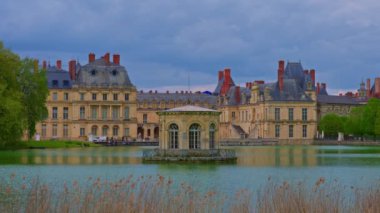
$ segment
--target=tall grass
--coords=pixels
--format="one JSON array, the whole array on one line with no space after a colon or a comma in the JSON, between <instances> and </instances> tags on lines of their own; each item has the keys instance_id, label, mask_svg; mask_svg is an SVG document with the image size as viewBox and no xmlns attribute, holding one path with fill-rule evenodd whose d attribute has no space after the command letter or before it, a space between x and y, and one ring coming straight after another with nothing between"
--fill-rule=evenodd
<instances>
[{"instance_id":1,"label":"tall grass","mask_svg":"<svg viewBox=\"0 0 380 213\"><path fill-rule=\"evenodd\" d=\"M145 176L135 177L131 176L112 182L98 178L89 178L81 184L77 181L64 183L59 186L49 186L38 179L18 178L12 173L9 178L3 178L0 182L0 212L97 212L101 213L116 212L215 212L338 212L380 212L380 192L378 186L374 186L366 190L353 187L342 186L335 180L329 183L323 178L319 178L314 185L307 186L304 182L292 184L287 182L279 183L273 181L268 178L268 183L256 192L243 189L227 195L216 191L197 191L191 185L184 183L176 183L172 180L159 175L155 176Z\"/></svg>"}]
</instances>

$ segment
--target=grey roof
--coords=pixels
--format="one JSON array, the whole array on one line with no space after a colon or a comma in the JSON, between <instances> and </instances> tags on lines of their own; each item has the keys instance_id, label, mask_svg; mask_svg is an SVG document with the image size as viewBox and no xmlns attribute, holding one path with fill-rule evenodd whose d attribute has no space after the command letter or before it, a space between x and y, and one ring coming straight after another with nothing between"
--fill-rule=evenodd
<instances>
[{"instance_id":1,"label":"grey roof","mask_svg":"<svg viewBox=\"0 0 380 213\"><path fill-rule=\"evenodd\" d=\"M58 89L67 88L71 88L72 86L72 82L70 78L69 72L65 70L61 69L59 69L55 66L50 66L52 67L48 67L46 72L48 84L48 88L60 88Z\"/></svg>"},{"instance_id":2,"label":"grey roof","mask_svg":"<svg viewBox=\"0 0 380 213\"><path fill-rule=\"evenodd\" d=\"M179 102L177 101L183 102L195 104L193 103L198 102L206 102L210 105L215 106L217 101L217 97L212 95L205 94L199 93L146 93L139 93L141 92L137 93L137 101L140 102L146 102L150 103L155 101L156 102L167 102L172 101Z\"/></svg>"},{"instance_id":3,"label":"grey roof","mask_svg":"<svg viewBox=\"0 0 380 213\"><path fill-rule=\"evenodd\" d=\"M249 88L241 87L240 88L240 101L241 102L237 103L236 98L236 90L237 86L232 86L227 93L228 101L228 105L232 105L245 104L248 99L248 102L251 96L251 90ZM246 99L245 101L243 97L247 98Z\"/></svg>"},{"instance_id":4,"label":"grey roof","mask_svg":"<svg viewBox=\"0 0 380 213\"><path fill-rule=\"evenodd\" d=\"M206 108L190 105L185 105L187 106L183 106L179 107L166 110L163 111L165 112L218 112L218 111Z\"/></svg>"},{"instance_id":5,"label":"grey roof","mask_svg":"<svg viewBox=\"0 0 380 213\"><path fill-rule=\"evenodd\" d=\"M285 69L284 75L284 79L295 79L300 87L303 87L305 82L305 76L303 68L300 62L288 62Z\"/></svg>"},{"instance_id":6,"label":"grey roof","mask_svg":"<svg viewBox=\"0 0 380 213\"><path fill-rule=\"evenodd\" d=\"M328 96L328 94L326 88L320 88L319 95L324 95Z\"/></svg>"},{"instance_id":7,"label":"grey roof","mask_svg":"<svg viewBox=\"0 0 380 213\"><path fill-rule=\"evenodd\" d=\"M88 86L109 87L115 86L120 87L134 87L129 78L127 71L123 66L116 64L112 62L107 63L104 58L101 58L83 66L79 66L79 70L77 76L77 80L75 83L81 86Z\"/></svg>"},{"instance_id":8,"label":"grey roof","mask_svg":"<svg viewBox=\"0 0 380 213\"><path fill-rule=\"evenodd\" d=\"M323 104L338 104L355 105L359 105L359 103L355 98L347 96L342 96L324 95L318 95L317 98L317 102Z\"/></svg>"}]
</instances>

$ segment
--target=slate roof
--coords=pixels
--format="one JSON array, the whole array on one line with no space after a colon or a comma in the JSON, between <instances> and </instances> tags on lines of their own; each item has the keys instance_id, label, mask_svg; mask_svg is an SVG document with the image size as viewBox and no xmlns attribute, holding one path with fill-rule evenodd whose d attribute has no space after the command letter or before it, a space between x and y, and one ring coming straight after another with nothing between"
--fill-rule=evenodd
<instances>
[{"instance_id":1,"label":"slate roof","mask_svg":"<svg viewBox=\"0 0 380 213\"><path fill-rule=\"evenodd\" d=\"M127 71L123 66L116 64L112 62L107 63L103 57L83 66L79 66L78 74L77 75L77 79L75 83L81 86L87 86L110 87L115 86L120 87L134 87L129 78Z\"/></svg>"},{"instance_id":2,"label":"slate roof","mask_svg":"<svg viewBox=\"0 0 380 213\"><path fill-rule=\"evenodd\" d=\"M337 104L354 105L358 105L360 104L355 98L347 96L343 96L325 95L318 95L317 98L317 102L320 104Z\"/></svg>"},{"instance_id":3,"label":"slate roof","mask_svg":"<svg viewBox=\"0 0 380 213\"><path fill-rule=\"evenodd\" d=\"M55 66L52 66L48 67L46 72L48 84L48 88L58 88L56 89L71 88L72 86L72 82L70 78L69 72L65 70L61 69L59 69Z\"/></svg>"},{"instance_id":4,"label":"slate roof","mask_svg":"<svg viewBox=\"0 0 380 213\"><path fill-rule=\"evenodd\" d=\"M214 91L213 94L215 95L219 95L220 93L225 80L225 79L224 75L220 81L219 79L217 86ZM231 83L230 81L231 86L235 86L235 84L232 78L231 79Z\"/></svg>"},{"instance_id":5,"label":"slate roof","mask_svg":"<svg viewBox=\"0 0 380 213\"><path fill-rule=\"evenodd\" d=\"M191 105L187 105L185 106L179 107L166 110L163 111L165 112L219 112L216 110L214 110L206 108L205 108Z\"/></svg>"},{"instance_id":6,"label":"slate roof","mask_svg":"<svg viewBox=\"0 0 380 213\"><path fill-rule=\"evenodd\" d=\"M238 104L236 101L236 90L237 86L232 86L227 93L228 101L228 105L233 105L244 104L248 101L250 100L251 94L251 90L248 88L244 87L240 87L240 101ZM245 96L245 101L244 99Z\"/></svg>"},{"instance_id":7,"label":"slate roof","mask_svg":"<svg viewBox=\"0 0 380 213\"><path fill-rule=\"evenodd\" d=\"M137 93L137 101L140 102L146 102L150 103L155 101L156 102L167 102L171 101L180 102L192 103L199 102L206 102L210 105L215 106L217 102L217 97L212 95L205 94L199 93L147 93L139 93L141 92Z\"/></svg>"}]
</instances>

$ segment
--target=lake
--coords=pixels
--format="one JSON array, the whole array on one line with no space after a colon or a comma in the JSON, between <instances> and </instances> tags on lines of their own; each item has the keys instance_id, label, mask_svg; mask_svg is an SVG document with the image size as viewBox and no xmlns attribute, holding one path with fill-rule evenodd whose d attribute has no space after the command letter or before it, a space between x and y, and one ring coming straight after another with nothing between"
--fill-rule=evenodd
<instances>
[{"instance_id":1,"label":"lake","mask_svg":"<svg viewBox=\"0 0 380 213\"><path fill-rule=\"evenodd\" d=\"M155 148L153 147L111 147L67 149L50 149L32 150L0 151L0 178L7 179L11 174L15 174L17 178L26 177L38 177L40 181L56 187L64 182L76 180L83 183L89 178L99 178L111 181L121 179L131 175L135 177L154 175L159 175L172 178L175 183L185 182L200 190L214 190L228 194L244 188L256 191L265 185L269 178L278 182L287 181L291 182L300 181L313 183L320 177L324 177L328 183L336 179L344 186L367 187L380 183L380 147L354 146L256 146L252 147L228 147L236 150L237 162L228 164L220 163L142 163L142 150Z\"/></svg>"}]
</instances>

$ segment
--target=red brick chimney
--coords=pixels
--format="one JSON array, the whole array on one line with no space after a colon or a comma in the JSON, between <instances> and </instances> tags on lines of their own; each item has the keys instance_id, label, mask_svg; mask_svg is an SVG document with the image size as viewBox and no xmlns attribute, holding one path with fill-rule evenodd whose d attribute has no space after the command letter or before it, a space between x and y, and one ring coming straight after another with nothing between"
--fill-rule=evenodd
<instances>
[{"instance_id":1,"label":"red brick chimney","mask_svg":"<svg viewBox=\"0 0 380 213\"><path fill-rule=\"evenodd\" d=\"M283 89L283 82L284 74L285 66L285 62L282 60L281 59L278 63L278 83L280 91L284 90Z\"/></svg>"},{"instance_id":2,"label":"red brick chimney","mask_svg":"<svg viewBox=\"0 0 380 213\"><path fill-rule=\"evenodd\" d=\"M104 59L107 64L110 63L110 55L111 54L107 53L104 55Z\"/></svg>"},{"instance_id":3,"label":"red brick chimney","mask_svg":"<svg viewBox=\"0 0 380 213\"><path fill-rule=\"evenodd\" d=\"M320 83L318 81L316 90L317 96L320 92Z\"/></svg>"},{"instance_id":4,"label":"red brick chimney","mask_svg":"<svg viewBox=\"0 0 380 213\"><path fill-rule=\"evenodd\" d=\"M38 73L39 67L38 68L39 63L38 65L39 62L36 58L34 61L34 73Z\"/></svg>"},{"instance_id":5,"label":"red brick chimney","mask_svg":"<svg viewBox=\"0 0 380 213\"><path fill-rule=\"evenodd\" d=\"M76 61L74 60L70 60L69 63L69 72L70 78L71 80L75 80L76 78Z\"/></svg>"},{"instance_id":6,"label":"red brick chimney","mask_svg":"<svg viewBox=\"0 0 380 213\"><path fill-rule=\"evenodd\" d=\"M315 86L315 71L316 70L312 69L311 68L310 73L312 81L312 85Z\"/></svg>"},{"instance_id":7,"label":"red brick chimney","mask_svg":"<svg viewBox=\"0 0 380 213\"><path fill-rule=\"evenodd\" d=\"M380 78L378 77L379 78L375 78L375 95L376 97L380 97Z\"/></svg>"},{"instance_id":8,"label":"red brick chimney","mask_svg":"<svg viewBox=\"0 0 380 213\"><path fill-rule=\"evenodd\" d=\"M62 61L61 60L57 60L56 62L56 66L58 70L61 70L62 68Z\"/></svg>"},{"instance_id":9,"label":"red brick chimney","mask_svg":"<svg viewBox=\"0 0 380 213\"><path fill-rule=\"evenodd\" d=\"M113 63L119 65L120 65L120 55L118 54L114 54L113 57Z\"/></svg>"},{"instance_id":10,"label":"red brick chimney","mask_svg":"<svg viewBox=\"0 0 380 213\"><path fill-rule=\"evenodd\" d=\"M254 82L259 85L262 84L264 84L266 82L262 80L255 80Z\"/></svg>"},{"instance_id":11,"label":"red brick chimney","mask_svg":"<svg viewBox=\"0 0 380 213\"><path fill-rule=\"evenodd\" d=\"M252 89L252 82L249 82L249 89Z\"/></svg>"},{"instance_id":12,"label":"red brick chimney","mask_svg":"<svg viewBox=\"0 0 380 213\"><path fill-rule=\"evenodd\" d=\"M47 68L47 64L46 60L43 60L43 69L46 70Z\"/></svg>"},{"instance_id":13,"label":"red brick chimney","mask_svg":"<svg viewBox=\"0 0 380 213\"><path fill-rule=\"evenodd\" d=\"M237 104L239 104L241 100L240 87L241 86L236 86L235 89L235 100Z\"/></svg>"},{"instance_id":14,"label":"red brick chimney","mask_svg":"<svg viewBox=\"0 0 380 213\"><path fill-rule=\"evenodd\" d=\"M225 68L224 71L224 80L221 91L221 95L225 95L228 91L231 86L232 81L231 78L231 69L229 68Z\"/></svg>"},{"instance_id":15,"label":"red brick chimney","mask_svg":"<svg viewBox=\"0 0 380 213\"><path fill-rule=\"evenodd\" d=\"M95 54L94 53L90 53L89 56L89 63L96 61L95 60Z\"/></svg>"},{"instance_id":16,"label":"red brick chimney","mask_svg":"<svg viewBox=\"0 0 380 213\"><path fill-rule=\"evenodd\" d=\"M368 77L366 84L367 82L366 87L366 96L369 97L371 96L371 81Z\"/></svg>"},{"instance_id":17,"label":"red brick chimney","mask_svg":"<svg viewBox=\"0 0 380 213\"><path fill-rule=\"evenodd\" d=\"M218 71L218 81L220 81L223 77L223 71Z\"/></svg>"}]
</instances>

